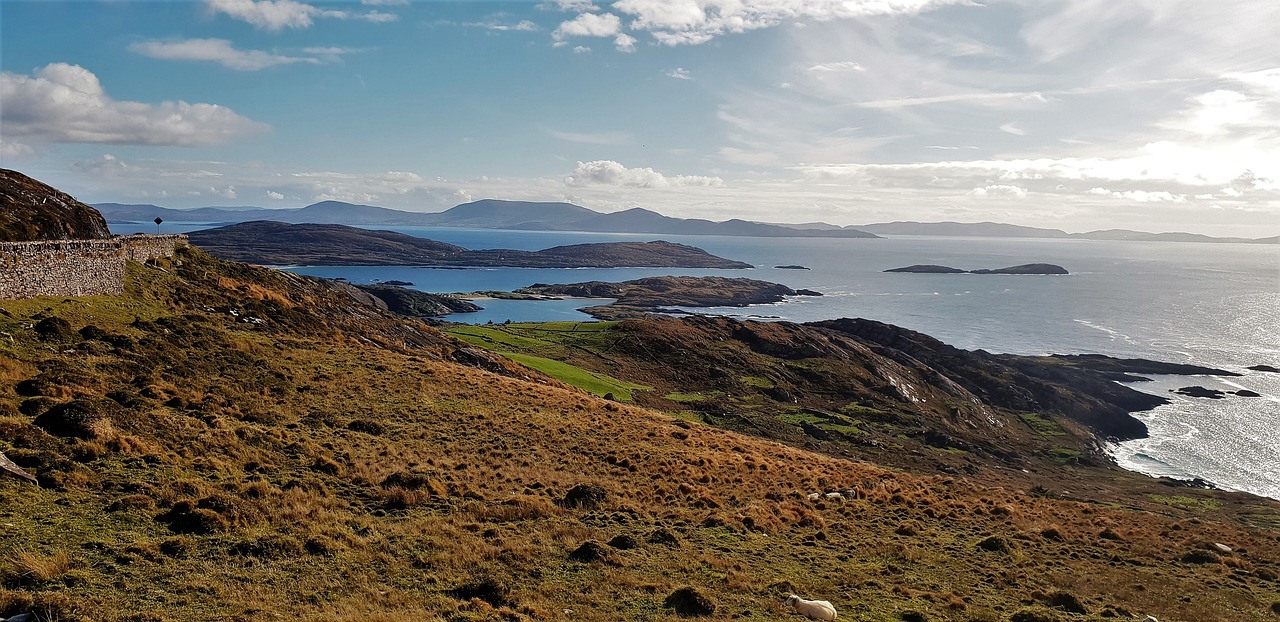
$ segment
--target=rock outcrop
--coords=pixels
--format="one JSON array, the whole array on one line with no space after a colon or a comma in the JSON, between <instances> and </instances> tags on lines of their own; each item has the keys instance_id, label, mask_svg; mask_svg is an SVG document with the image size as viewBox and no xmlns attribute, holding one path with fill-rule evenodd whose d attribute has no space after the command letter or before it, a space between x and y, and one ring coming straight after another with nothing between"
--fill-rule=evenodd
<instances>
[{"instance_id":1,"label":"rock outcrop","mask_svg":"<svg viewBox=\"0 0 1280 622\"><path fill-rule=\"evenodd\" d=\"M111 234L103 217L97 210L54 188L16 171L0 168L0 242L104 239L110 238Z\"/></svg>"}]
</instances>

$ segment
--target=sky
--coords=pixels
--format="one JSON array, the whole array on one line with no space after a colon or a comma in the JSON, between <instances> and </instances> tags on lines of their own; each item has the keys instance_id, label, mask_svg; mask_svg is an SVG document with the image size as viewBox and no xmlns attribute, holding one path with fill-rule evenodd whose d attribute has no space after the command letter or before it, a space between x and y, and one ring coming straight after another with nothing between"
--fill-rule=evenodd
<instances>
[{"instance_id":1,"label":"sky","mask_svg":"<svg viewBox=\"0 0 1280 622\"><path fill-rule=\"evenodd\" d=\"M843 225L893 221L995 221L1076 231L1115 228L1251 237L1280 236L1280 1L1267 0L659 0L492 2L237 0L145 1L0 1L0 162L90 202L150 203L167 207L230 206L297 207L328 199L432 213L480 198L565 201L608 212L640 206L674 216Z\"/></svg>"}]
</instances>

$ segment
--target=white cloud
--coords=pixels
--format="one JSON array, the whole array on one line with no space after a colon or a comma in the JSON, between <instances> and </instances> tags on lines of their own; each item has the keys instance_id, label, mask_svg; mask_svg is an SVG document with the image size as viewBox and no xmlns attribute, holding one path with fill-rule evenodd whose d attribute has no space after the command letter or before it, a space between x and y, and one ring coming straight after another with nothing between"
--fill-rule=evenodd
<instances>
[{"instance_id":1,"label":"white cloud","mask_svg":"<svg viewBox=\"0 0 1280 622\"><path fill-rule=\"evenodd\" d=\"M1022 136L1026 134L1026 131L1016 126L1016 124L1012 122L999 126L999 129L1003 132L1018 136Z\"/></svg>"},{"instance_id":2,"label":"white cloud","mask_svg":"<svg viewBox=\"0 0 1280 622\"><path fill-rule=\"evenodd\" d=\"M167 42L155 41L137 42L129 46L130 51L156 59L215 62L227 68L239 71L256 71L275 66L297 63L319 63L318 59L310 57L301 57L280 55L257 50L238 50L233 48L230 41L223 39L189 39L181 41Z\"/></svg>"},{"instance_id":3,"label":"white cloud","mask_svg":"<svg viewBox=\"0 0 1280 622\"><path fill-rule=\"evenodd\" d=\"M1238 92L1227 90L1215 90L1195 98L1196 108L1188 124L1191 130L1201 134L1220 134L1226 132L1230 127L1249 124L1259 116L1259 103Z\"/></svg>"},{"instance_id":4,"label":"white cloud","mask_svg":"<svg viewBox=\"0 0 1280 622\"><path fill-rule=\"evenodd\" d=\"M368 6L407 6L410 4L410 0L361 0L361 4Z\"/></svg>"},{"instance_id":5,"label":"white cloud","mask_svg":"<svg viewBox=\"0 0 1280 622\"><path fill-rule=\"evenodd\" d=\"M808 67L806 71L821 73L835 73L852 71L863 72L868 70L862 65L853 61L840 61L838 62L820 63Z\"/></svg>"},{"instance_id":6,"label":"white cloud","mask_svg":"<svg viewBox=\"0 0 1280 622\"><path fill-rule=\"evenodd\" d=\"M540 30L537 24L528 20L524 20L514 23L501 22L496 20L490 20L482 22L471 22L462 24L463 26L470 27L483 28L489 30L506 32L504 31L534 32Z\"/></svg>"},{"instance_id":7,"label":"white cloud","mask_svg":"<svg viewBox=\"0 0 1280 622\"><path fill-rule=\"evenodd\" d=\"M394 14L375 11L364 13L356 13L322 8L295 0L205 0L206 7L215 14L220 13L267 31L278 32L287 28L296 29L310 28L316 18L351 19L379 23L395 21L399 18Z\"/></svg>"},{"instance_id":8,"label":"white cloud","mask_svg":"<svg viewBox=\"0 0 1280 622\"><path fill-rule=\"evenodd\" d=\"M576 54L586 54L591 52L591 48L587 46L583 46L579 45L580 46L576 46L571 50Z\"/></svg>"},{"instance_id":9,"label":"white cloud","mask_svg":"<svg viewBox=\"0 0 1280 622\"><path fill-rule=\"evenodd\" d=\"M273 191L267 191L266 194L267 198L274 200L283 200L285 197L285 195L281 193Z\"/></svg>"},{"instance_id":10,"label":"white cloud","mask_svg":"<svg viewBox=\"0 0 1280 622\"><path fill-rule=\"evenodd\" d=\"M0 99L5 103L0 115L7 137L19 137L34 142L57 143L100 143L163 146L190 146L225 143L237 137L265 130L266 126L239 115L228 108L215 104L166 101L158 104L114 100L106 94L97 76L82 67L61 63L54 63L39 69L33 78L6 72L0 73Z\"/></svg>"},{"instance_id":11,"label":"white cloud","mask_svg":"<svg viewBox=\"0 0 1280 622\"><path fill-rule=\"evenodd\" d=\"M678 68L664 72L669 77L682 80L692 80L693 78L689 71L683 68L676 67Z\"/></svg>"},{"instance_id":12,"label":"white cloud","mask_svg":"<svg viewBox=\"0 0 1280 622\"><path fill-rule=\"evenodd\" d=\"M969 194L973 196L980 197L1015 198L1021 199L1026 197L1028 193L1027 189L1014 185L1009 185L996 184L983 187L973 188Z\"/></svg>"},{"instance_id":13,"label":"white cloud","mask_svg":"<svg viewBox=\"0 0 1280 622\"><path fill-rule=\"evenodd\" d=\"M31 146L21 143L4 140L0 140L0 163L5 163L6 161L27 158L31 157L35 155L35 151Z\"/></svg>"},{"instance_id":14,"label":"white cloud","mask_svg":"<svg viewBox=\"0 0 1280 622\"><path fill-rule=\"evenodd\" d=\"M637 39L634 37L625 33L619 33L614 38L615 47L618 51L627 52L634 52Z\"/></svg>"},{"instance_id":15,"label":"white cloud","mask_svg":"<svg viewBox=\"0 0 1280 622\"><path fill-rule=\"evenodd\" d=\"M723 185L723 179L716 177L679 175L672 177L668 177L648 167L629 168L615 161L609 160L598 160L589 162L578 162L574 171L564 182L571 187L597 185L643 188L660 188L693 186L716 187Z\"/></svg>"},{"instance_id":16,"label":"white cloud","mask_svg":"<svg viewBox=\"0 0 1280 622\"><path fill-rule=\"evenodd\" d=\"M590 0L556 0L555 4L558 9L562 11L583 12L595 11L599 8Z\"/></svg>"},{"instance_id":17,"label":"white cloud","mask_svg":"<svg viewBox=\"0 0 1280 622\"><path fill-rule=\"evenodd\" d=\"M321 10L311 5L291 0L206 0L206 5L213 13L221 13L269 31L279 31L285 28L306 28L312 25L314 18Z\"/></svg>"},{"instance_id":18,"label":"white cloud","mask_svg":"<svg viewBox=\"0 0 1280 622\"><path fill-rule=\"evenodd\" d=\"M589 13L582 13L573 19L564 22L559 25L552 35L557 45L564 45L569 37L615 37L621 33L621 20L617 15L610 13L599 14Z\"/></svg>"},{"instance_id":19,"label":"white cloud","mask_svg":"<svg viewBox=\"0 0 1280 622\"><path fill-rule=\"evenodd\" d=\"M649 32L660 44L672 46L701 44L726 33L738 33L776 26L788 21L805 20L824 21L885 15L914 14L947 4L967 4L970 0L810 0L798 1L764 0L618 0L609 8L632 18L629 29Z\"/></svg>"}]
</instances>

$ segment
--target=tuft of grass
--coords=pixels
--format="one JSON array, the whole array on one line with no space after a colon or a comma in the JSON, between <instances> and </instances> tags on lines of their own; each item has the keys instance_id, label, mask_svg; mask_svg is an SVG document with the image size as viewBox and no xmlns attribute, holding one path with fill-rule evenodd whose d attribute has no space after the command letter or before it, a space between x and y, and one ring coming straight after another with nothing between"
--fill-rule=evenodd
<instances>
[{"instance_id":1,"label":"tuft of grass","mask_svg":"<svg viewBox=\"0 0 1280 622\"><path fill-rule=\"evenodd\" d=\"M51 583L60 579L72 570L73 566L72 560L66 552L60 551L47 555L43 555L19 549L13 556L4 572L5 578L5 583L20 586L27 586Z\"/></svg>"}]
</instances>

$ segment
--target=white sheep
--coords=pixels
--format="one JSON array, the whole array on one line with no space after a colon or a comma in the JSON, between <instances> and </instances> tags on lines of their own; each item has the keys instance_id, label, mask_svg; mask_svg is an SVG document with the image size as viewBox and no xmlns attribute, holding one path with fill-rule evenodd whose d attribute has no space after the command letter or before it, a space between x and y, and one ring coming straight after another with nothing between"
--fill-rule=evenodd
<instances>
[{"instance_id":1,"label":"white sheep","mask_svg":"<svg viewBox=\"0 0 1280 622\"><path fill-rule=\"evenodd\" d=\"M807 600L803 599L796 595L790 594L786 599L785 604L791 606L794 610L810 619L828 621L835 620L837 616L837 612L833 605L828 601Z\"/></svg>"}]
</instances>

